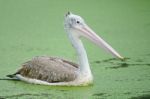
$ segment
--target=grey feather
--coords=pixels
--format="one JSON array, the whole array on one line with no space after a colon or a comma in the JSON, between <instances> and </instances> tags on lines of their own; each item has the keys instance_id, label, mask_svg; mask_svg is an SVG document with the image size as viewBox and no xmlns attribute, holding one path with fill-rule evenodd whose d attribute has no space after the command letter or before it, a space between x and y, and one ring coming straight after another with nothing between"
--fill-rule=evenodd
<instances>
[{"instance_id":1,"label":"grey feather","mask_svg":"<svg viewBox=\"0 0 150 99\"><path fill-rule=\"evenodd\" d=\"M66 82L75 80L77 76L76 73L78 69L79 65L75 63L71 62L70 61L59 58L53 57L41 56L39 57L35 57L31 60L26 62L22 65L22 68L18 70L15 74L20 74L25 77L36 79L49 82L51 83L54 82Z\"/></svg>"}]
</instances>

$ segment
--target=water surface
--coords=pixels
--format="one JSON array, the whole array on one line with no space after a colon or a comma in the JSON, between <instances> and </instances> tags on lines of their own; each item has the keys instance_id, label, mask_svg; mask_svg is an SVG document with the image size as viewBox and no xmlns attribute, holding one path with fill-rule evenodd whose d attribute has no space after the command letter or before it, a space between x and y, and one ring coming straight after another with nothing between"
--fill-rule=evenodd
<instances>
[{"instance_id":1,"label":"water surface","mask_svg":"<svg viewBox=\"0 0 150 99\"><path fill-rule=\"evenodd\" d=\"M0 68L0 79L6 78L5 75L10 74L14 72L19 68L20 64L32 58L32 57L41 55L58 56L72 60L76 61L76 57L75 52L70 43L63 28L63 20L64 15L67 11L71 11L82 16L86 21L89 26L102 37L112 46L123 56L127 58L124 62L116 59L87 40L83 39L88 55L92 71L94 78L94 84L90 86L84 87L60 87L37 85L29 84L19 81L14 81L0 80L0 98L15 99L17 98L22 99L34 98L45 99L49 98L56 99L116 99L135 99L150 98L150 39L150 1L146 0L129 0L121 1L115 0L111 1L107 0L83 0L71 1L65 0L61 1L53 0L10 0L0 0Z\"/></svg>"}]
</instances>

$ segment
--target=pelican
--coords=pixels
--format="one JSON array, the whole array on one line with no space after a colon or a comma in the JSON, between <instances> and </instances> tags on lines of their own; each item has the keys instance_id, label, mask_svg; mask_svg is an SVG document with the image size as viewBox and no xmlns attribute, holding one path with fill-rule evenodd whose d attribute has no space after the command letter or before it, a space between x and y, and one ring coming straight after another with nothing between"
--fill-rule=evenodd
<instances>
[{"instance_id":1,"label":"pelican","mask_svg":"<svg viewBox=\"0 0 150 99\"><path fill-rule=\"evenodd\" d=\"M70 12L67 12L64 19L64 27L67 33L69 40L70 38L71 43L75 49L77 54L79 63L77 64L68 60L56 57L41 56L35 57L32 59L22 64L22 66L16 73L9 75L7 75L8 77L15 78L22 81L29 83L36 84L50 85L55 86L85 86L93 83L93 78L89 64L87 54L85 49L81 40L81 37L85 37L86 38L105 50L110 53L117 58L122 59L124 58L107 43L91 29L89 27L81 17Z\"/></svg>"}]
</instances>

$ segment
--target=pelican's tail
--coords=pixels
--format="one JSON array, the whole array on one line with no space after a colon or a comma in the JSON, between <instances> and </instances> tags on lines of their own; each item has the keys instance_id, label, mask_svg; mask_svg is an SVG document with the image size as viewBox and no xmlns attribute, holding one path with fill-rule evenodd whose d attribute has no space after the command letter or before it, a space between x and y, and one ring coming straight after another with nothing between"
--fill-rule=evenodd
<instances>
[{"instance_id":1,"label":"pelican's tail","mask_svg":"<svg viewBox=\"0 0 150 99\"><path fill-rule=\"evenodd\" d=\"M6 77L13 78L15 78L15 74L9 74L11 75L6 75Z\"/></svg>"},{"instance_id":2,"label":"pelican's tail","mask_svg":"<svg viewBox=\"0 0 150 99\"><path fill-rule=\"evenodd\" d=\"M11 75L7 75L5 76L10 78L0 78L0 80L13 80L17 81L20 80L16 78L15 75L16 74L9 74Z\"/></svg>"}]
</instances>

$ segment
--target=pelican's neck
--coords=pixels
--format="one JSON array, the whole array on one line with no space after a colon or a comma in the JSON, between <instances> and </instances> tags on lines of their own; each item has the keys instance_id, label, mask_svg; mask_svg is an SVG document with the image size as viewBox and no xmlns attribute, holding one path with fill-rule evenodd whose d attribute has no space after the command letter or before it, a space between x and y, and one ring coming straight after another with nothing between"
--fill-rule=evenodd
<instances>
[{"instance_id":1,"label":"pelican's neck","mask_svg":"<svg viewBox=\"0 0 150 99\"><path fill-rule=\"evenodd\" d=\"M92 77L91 71L90 68L88 61L88 57L87 56L86 51L81 40L79 39L78 35L75 34L77 33L68 33L69 38L73 46L76 50L78 56L79 62L79 66L80 64L79 68L79 72L87 75L91 77Z\"/></svg>"}]
</instances>

